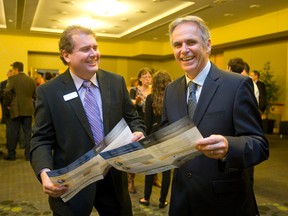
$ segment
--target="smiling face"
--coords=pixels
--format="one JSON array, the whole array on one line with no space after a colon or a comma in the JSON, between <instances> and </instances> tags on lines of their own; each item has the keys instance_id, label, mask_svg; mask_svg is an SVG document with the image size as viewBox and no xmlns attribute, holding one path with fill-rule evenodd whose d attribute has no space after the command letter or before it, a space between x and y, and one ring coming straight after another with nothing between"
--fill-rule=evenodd
<instances>
[{"instance_id":1,"label":"smiling face","mask_svg":"<svg viewBox=\"0 0 288 216\"><path fill-rule=\"evenodd\" d=\"M201 37L201 33L198 25L193 22L185 22L178 25L174 30L171 35L171 40L173 49L174 57L181 67L187 74L190 79L194 79L206 65L209 59L209 54L211 50L211 41L209 38L205 43Z\"/></svg>"},{"instance_id":2,"label":"smiling face","mask_svg":"<svg viewBox=\"0 0 288 216\"><path fill-rule=\"evenodd\" d=\"M71 53L70 53L65 50L62 51L62 55L65 60L69 66L70 69L72 73L85 80L87 80L91 78L97 71L99 67L100 53L98 49L98 45L94 36L92 35L87 34L83 33L79 33L72 36L74 47Z\"/></svg>"}]
</instances>

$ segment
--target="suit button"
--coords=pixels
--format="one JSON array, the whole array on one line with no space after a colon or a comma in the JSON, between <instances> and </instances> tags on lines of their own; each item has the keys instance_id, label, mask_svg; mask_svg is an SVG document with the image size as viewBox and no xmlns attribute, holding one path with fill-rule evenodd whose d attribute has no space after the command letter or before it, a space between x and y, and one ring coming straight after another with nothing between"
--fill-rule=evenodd
<instances>
[{"instance_id":1,"label":"suit button","mask_svg":"<svg viewBox=\"0 0 288 216\"><path fill-rule=\"evenodd\" d=\"M187 174L185 174L187 178L192 178L192 173L188 172L185 173Z\"/></svg>"}]
</instances>

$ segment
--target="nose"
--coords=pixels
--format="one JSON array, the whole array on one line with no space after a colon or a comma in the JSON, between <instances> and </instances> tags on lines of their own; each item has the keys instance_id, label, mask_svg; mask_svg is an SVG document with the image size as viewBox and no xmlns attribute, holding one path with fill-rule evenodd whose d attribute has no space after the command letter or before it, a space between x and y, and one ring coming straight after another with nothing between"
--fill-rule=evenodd
<instances>
[{"instance_id":1,"label":"nose","mask_svg":"<svg viewBox=\"0 0 288 216\"><path fill-rule=\"evenodd\" d=\"M181 48L181 52L188 52L189 50L189 49L186 43L183 43Z\"/></svg>"},{"instance_id":2,"label":"nose","mask_svg":"<svg viewBox=\"0 0 288 216\"><path fill-rule=\"evenodd\" d=\"M89 50L89 55L93 55L93 56L98 54L100 52L96 49L92 48Z\"/></svg>"}]
</instances>

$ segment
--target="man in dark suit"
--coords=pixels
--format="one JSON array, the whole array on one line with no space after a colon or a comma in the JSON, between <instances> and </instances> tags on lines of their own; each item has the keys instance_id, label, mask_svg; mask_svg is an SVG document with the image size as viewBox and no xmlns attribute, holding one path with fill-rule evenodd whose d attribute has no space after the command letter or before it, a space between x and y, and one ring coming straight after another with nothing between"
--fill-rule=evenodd
<instances>
[{"instance_id":1,"label":"man in dark suit","mask_svg":"<svg viewBox=\"0 0 288 216\"><path fill-rule=\"evenodd\" d=\"M124 118L134 134L133 142L144 137L143 133L145 129L143 122L138 115L128 93L124 79L122 76L99 69L100 54L95 34L89 29L78 26L69 26L62 34L59 43L60 56L65 65L69 65L67 71L37 88L37 94L35 116L35 123L33 127L33 134L31 142L31 163L36 175L42 183L44 192L49 195L49 203L54 215L89 216L94 205L100 215L118 215L127 216L132 215L132 210L130 197L128 191L127 174L111 168L104 179L91 184L83 189L67 202L63 202L60 197L67 189L67 187L60 187L53 184L46 173L47 171L64 167L70 164L95 146L93 132L89 123L89 116L85 112L85 89L82 85L84 81L92 81L91 87L101 113L97 116L101 119L105 135L107 135L122 118Z\"/></svg>"},{"instance_id":2,"label":"man in dark suit","mask_svg":"<svg viewBox=\"0 0 288 216\"><path fill-rule=\"evenodd\" d=\"M6 101L4 105L8 107L10 115L10 118L7 130L9 130L8 135L7 143L8 155L3 159L10 160L16 160L16 151L17 143L20 137L20 131L22 126L22 130L24 138L24 144L25 150L24 152L26 160L29 160L30 143L31 135L32 121L32 117L34 112L34 108L33 101L35 97L35 92L36 86L34 80L23 72L23 62L15 62L11 64L12 68L12 72L13 76L9 76L6 87L4 91L4 97Z\"/></svg>"},{"instance_id":3,"label":"man in dark suit","mask_svg":"<svg viewBox=\"0 0 288 216\"><path fill-rule=\"evenodd\" d=\"M267 105L266 98L267 97L266 92L266 88L265 84L261 81L259 80L260 76L260 74L257 70L253 70L251 74L251 77L256 84L259 90L259 111L260 109L261 113L264 113Z\"/></svg>"},{"instance_id":4,"label":"man in dark suit","mask_svg":"<svg viewBox=\"0 0 288 216\"><path fill-rule=\"evenodd\" d=\"M189 161L174 172L171 195L169 215L198 216L208 215L237 216L256 216L258 212L253 190L251 186L249 175L249 168L267 159L269 155L269 147L261 127L261 119L257 107L257 103L253 93L253 86L251 78L234 73L225 72L219 69L209 61L209 55L211 51L211 42L209 30L205 23L200 17L189 16L182 18L178 18L169 25L170 40L176 61L186 74L166 87L162 120L163 125L170 124L180 119L188 114L187 102L190 98L187 84L191 81L196 83L196 99L197 103L194 115L189 112L193 121L203 136L203 139L196 141L196 148L203 154ZM174 147L177 148L177 142Z\"/></svg>"}]
</instances>

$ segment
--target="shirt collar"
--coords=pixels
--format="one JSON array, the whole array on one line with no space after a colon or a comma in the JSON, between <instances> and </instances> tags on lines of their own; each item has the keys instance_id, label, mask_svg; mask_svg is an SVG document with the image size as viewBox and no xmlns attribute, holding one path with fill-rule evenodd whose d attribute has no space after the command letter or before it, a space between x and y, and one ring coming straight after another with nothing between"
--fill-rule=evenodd
<instances>
[{"instance_id":1,"label":"shirt collar","mask_svg":"<svg viewBox=\"0 0 288 216\"><path fill-rule=\"evenodd\" d=\"M187 86L190 81L192 81L198 85L202 87L207 76L210 70L211 66L211 62L209 60L201 72L192 80L186 75L188 74L185 74Z\"/></svg>"},{"instance_id":2,"label":"shirt collar","mask_svg":"<svg viewBox=\"0 0 288 216\"><path fill-rule=\"evenodd\" d=\"M70 74L73 80L77 90L79 91L79 90L82 86L82 85L85 80L84 80L80 78L70 71ZM99 88L98 82L96 76L96 72L90 79L90 80L95 86Z\"/></svg>"}]
</instances>

